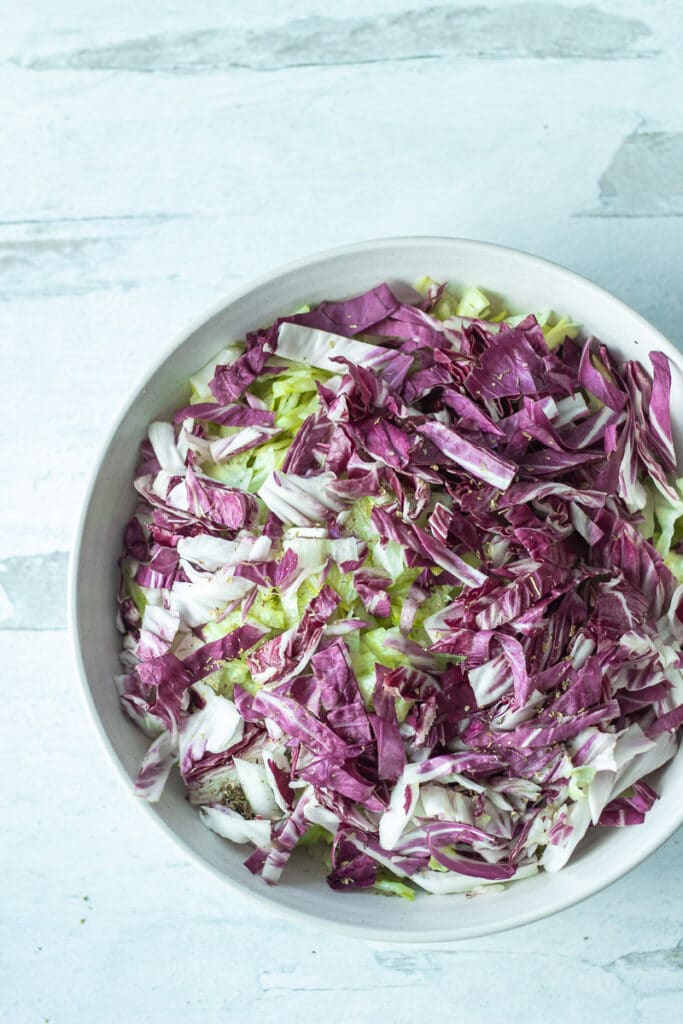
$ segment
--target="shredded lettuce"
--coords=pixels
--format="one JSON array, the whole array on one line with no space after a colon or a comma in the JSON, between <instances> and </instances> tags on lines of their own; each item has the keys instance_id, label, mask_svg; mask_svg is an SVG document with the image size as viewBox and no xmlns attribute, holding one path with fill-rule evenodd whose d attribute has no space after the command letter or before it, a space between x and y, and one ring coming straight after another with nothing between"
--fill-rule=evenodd
<instances>
[{"instance_id":1,"label":"shredded lettuce","mask_svg":"<svg viewBox=\"0 0 683 1024\"><path fill-rule=\"evenodd\" d=\"M378 872L374 887L375 891L383 895L390 896L396 896L413 902L415 898L415 889L389 873Z\"/></svg>"},{"instance_id":2,"label":"shredded lettuce","mask_svg":"<svg viewBox=\"0 0 683 1024\"><path fill-rule=\"evenodd\" d=\"M317 824L313 824L305 831L298 841L298 845L302 847L313 846L323 843L329 846L332 842L334 837L327 829L322 826Z\"/></svg>"}]
</instances>

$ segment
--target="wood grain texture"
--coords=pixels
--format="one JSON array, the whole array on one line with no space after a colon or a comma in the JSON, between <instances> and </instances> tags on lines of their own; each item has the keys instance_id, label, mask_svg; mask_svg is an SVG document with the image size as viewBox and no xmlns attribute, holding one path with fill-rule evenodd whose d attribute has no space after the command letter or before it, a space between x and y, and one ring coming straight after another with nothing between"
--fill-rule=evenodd
<instances>
[{"instance_id":1,"label":"wood grain texture","mask_svg":"<svg viewBox=\"0 0 683 1024\"><path fill-rule=\"evenodd\" d=\"M307 1019L380 1023L412 1021L429 1006L452 1007L457 1019L513 1024L555 1018L560 998L563 1021L667 1022L680 1002L682 975L681 834L626 879L579 907L511 934L438 948L391 949L291 926L225 890L189 864L137 814L115 780L80 707L65 634L64 588L69 545L91 465L125 397L186 326L240 282L296 256L352 240L390 234L449 234L481 238L532 250L590 276L637 308L680 344L683 302L680 286L683 7L674 0L454 3L351 0L334 10L324 0L287 0L248 5L232 1L32 0L0 14L0 368L4 382L3 492L0 501L0 649L5 729L0 754L5 799L0 824L0 1021L10 1024L202 1021L234 1017L247 1024Z\"/></svg>"},{"instance_id":2,"label":"wood grain texture","mask_svg":"<svg viewBox=\"0 0 683 1024\"><path fill-rule=\"evenodd\" d=\"M657 49L650 43L651 31L643 21L585 6L577 8L556 3L526 2L488 8L464 4L420 5L378 14L322 16L315 14L281 21L259 28L240 25L180 32L159 32L102 46L62 50L51 54L15 59L22 66L37 70L106 70L142 72L202 73L240 68L268 71L304 67L338 66L451 57L507 60L512 58L608 60L657 56Z\"/></svg>"}]
</instances>

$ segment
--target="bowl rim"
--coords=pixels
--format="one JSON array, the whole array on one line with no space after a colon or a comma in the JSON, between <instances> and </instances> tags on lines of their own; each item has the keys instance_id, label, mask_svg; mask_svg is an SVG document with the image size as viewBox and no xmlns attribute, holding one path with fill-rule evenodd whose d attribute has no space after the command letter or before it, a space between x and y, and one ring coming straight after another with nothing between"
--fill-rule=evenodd
<instances>
[{"instance_id":1,"label":"bowl rim","mask_svg":"<svg viewBox=\"0 0 683 1024\"><path fill-rule=\"evenodd\" d=\"M78 578L81 566L83 533L93 496L104 460L131 407L163 365L190 336L231 305L280 277L335 258L390 248L406 250L416 246L438 248L452 244L473 251L508 254L517 261L535 268L551 267L597 297L608 300L634 323L655 334L662 350L683 374L683 355L659 329L625 302L590 279L551 260L510 246L457 236L408 235L378 237L326 249L289 261L255 277L250 277L177 332L154 363L144 368L144 379L130 389L119 406L92 463L84 491L70 549L67 579L67 621L72 660L76 668L82 704L119 781L128 795L132 796L130 780L96 709L82 656L82 640L77 610ZM311 911L281 904L270 899L267 888L262 892L248 888L237 878L224 873L210 863L156 813L155 806L139 798L131 802L191 861L233 891L254 900L263 908L284 918L350 937L395 944L452 942L496 934L541 920L578 904L602 891L631 871L667 842L683 823L683 806L675 819L616 866L588 884L581 892L546 901L542 908L502 915L495 925L447 926L416 932L366 924L358 925L327 918Z\"/></svg>"}]
</instances>

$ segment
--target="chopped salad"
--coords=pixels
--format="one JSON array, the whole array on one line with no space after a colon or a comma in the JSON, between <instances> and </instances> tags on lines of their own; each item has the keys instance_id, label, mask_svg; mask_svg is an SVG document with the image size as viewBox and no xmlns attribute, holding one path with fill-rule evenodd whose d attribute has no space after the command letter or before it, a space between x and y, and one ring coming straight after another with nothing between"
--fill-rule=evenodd
<instances>
[{"instance_id":1,"label":"chopped salad","mask_svg":"<svg viewBox=\"0 0 683 1024\"><path fill-rule=\"evenodd\" d=\"M658 796L645 778L673 756L683 715L683 496L670 428L670 363L661 352L619 366L599 340L579 340L579 325L551 314L510 315L477 287L459 293L426 278L405 302L386 283L352 299L303 308L228 346L190 380L188 403L168 421L151 423L134 483L140 503L126 530L119 602L123 673L116 680L124 711L152 738L134 788L143 799L157 801L175 764L204 824L225 839L252 847L245 866L271 884L277 882L295 848L303 846L326 864L328 885L339 891L362 888L412 898L415 892L470 892L562 867L589 828L640 824Z\"/></svg>"}]
</instances>

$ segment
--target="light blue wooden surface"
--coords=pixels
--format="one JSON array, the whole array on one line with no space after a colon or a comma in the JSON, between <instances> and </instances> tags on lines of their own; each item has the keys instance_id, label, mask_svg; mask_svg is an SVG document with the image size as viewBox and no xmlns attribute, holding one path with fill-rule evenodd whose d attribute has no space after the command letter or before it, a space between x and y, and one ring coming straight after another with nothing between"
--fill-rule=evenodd
<instances>
[{"instance_id":1,"label":"light blue wooden surface","mask_svg":"<svg viewBox=\"0 0 683 1024\"><path fill-rule=\"evenodd\" d=\"M390 949L287 924L227 892L190 865L143 819L117 785L81 710L69 656L63 607L66 555L87 475L115 410L172 338L235 285L290 258L347 241L389 234L452 234L506 243L550 257L591 277L630 303L682 344L681 233L683 210L683 8L674 0L659 2L432 4L350 0L334 8L321 0L274 3L34 0L0 10L0 368L5 382L0 548L0 650L3 684L0 939L0 1021L16 1024L238 1020L245 1023L302 1020L401 1022L448 1012L451 1019L499 1022L671 1021L680 1011L683 968L680 834L629 877L576 909L516 932L454 946Z\"/></svg>"}]
</instances>

